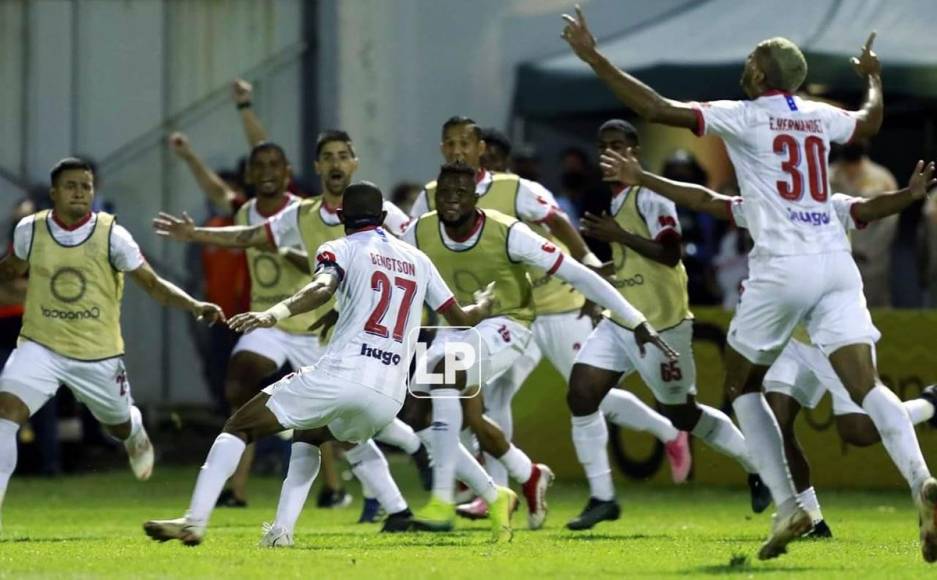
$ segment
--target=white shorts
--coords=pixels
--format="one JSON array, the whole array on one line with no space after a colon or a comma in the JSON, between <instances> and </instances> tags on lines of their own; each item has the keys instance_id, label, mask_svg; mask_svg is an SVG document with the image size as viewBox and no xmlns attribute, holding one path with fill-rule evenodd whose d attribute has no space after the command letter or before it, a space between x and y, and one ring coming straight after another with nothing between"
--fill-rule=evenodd
<instances>
[{"instance_id":1,"label":"white shorts","mask_svg":"<svg viewBox=\"0 0 937 580\"><path fill-rule=\"evenodd\" d=\"M742 283L743 291L727 337L729 345L752 363L768 366L778 357L799 322L805 321L812 341L827 355L843 346L863 343L874 344L880 336L872 321L867 308L860 276L852 256L848 252L750 259L750 278Z\"/></svg>"},{"instance_id":2,"label":"white shorts","mask_svg":"<svg viewBox=\"0 0 937 580\"><path fill-rule=\"evenodd\" d=\"M292 334L275 328L259 328L241 336L232 351L232 356L241 351L252 352L269 359L275 363L278 369L287 361L294 370L313 365L320 359L323 350L316 335L308 334Z\"/></svg>"},{"instance_id":3,"label":"white shorts","mask_svg":"<svg viewBox=\"0 0 937 580\"><path fill-rule=\"evenodd\" d=\"M696 394L696 371L692 347L693 321L689 319L672 328L660 332L661 337L680 355L677 361L670 362L660 350L650 344L645 346L646 355L642 358L633 332L607 319L603 319L592 332L579 352L575 362L607 370L622 372L625 377L636 370L661 404L678 405L686 403L687 396Z\"/></svg>"},{"instance_id":4,"label":"white shorts","mask_svg":"<svg viewBox=\"0 0 937 580\"><path fill-rule=\"evenodd\" d=\"M793 397L802 407L814 409L827 391L831 394L834 415L857 414L866 414L864 410L851 399L848 392L839 379L826 356L815 346L804 344L796 340L791 340L768 371L764 379L765 391L778 393Z\"/></svg>"},{"instance_id":5,"label":"white shorts","mask_svg":"<svg viewBox=\"0 0 937 580\"><path fill-rule=\"evenodd\" d=\"M270 397L265 404L285 429L311 429L327 426L337 440L357 443L364 442L392 422L402 407L402 403L374 389L318 371L313 367L305 367L262 389Z\"/></svg>"},{"instance_id":6,"label":"white shorts","mask_svg":"<svg viewBox=\"0 0 937 580\"><path fill-rule=\"evenodd\" d=\"M91 362L67 358L35 342L23 339L7 360L0 377L0 391L12 394L24 402L29 409L30 416L40 409L57 391L60 385L64 385L72 391L77 399L86 405L97 420L105 425L117 425L130 421L130 408L132 401L129 384L122 356Z\"/></svg>"},{"instance_id":7,"label":"white shorts","mask_svg":"<svg viewBox=\"0 0 937 580\"><path fill-rule=\"evenodd\" d=\"M572 312L538 316L532 325L533 337L543 354L552 364L557 371L568 384L572 368L580 351L593 331L594 327L591 318L587 316L580 317L579 311Z\"/></svg>"},{"instance_id":8,"label":"white shorts","mask_svg":"<svg viewBox=\"0 0 937 580\"><path fill-rule=\"evenodd\" d=\"M481 338L481 352L478 358L480 363L473 368L482 375L469 377L469 385L480 384L484 387L490 385L512 367L526 349L531 340L531 330L515 321L504 316L482 320L474 329ZM461 341L473 343L476 338L473 330L455 330L439 329L436 336L427 352L427 367L431 369L443 358L447 341ZM410 390L417 393L429 393L429 386L410 382Z\"/></svg>"}]
</instances>

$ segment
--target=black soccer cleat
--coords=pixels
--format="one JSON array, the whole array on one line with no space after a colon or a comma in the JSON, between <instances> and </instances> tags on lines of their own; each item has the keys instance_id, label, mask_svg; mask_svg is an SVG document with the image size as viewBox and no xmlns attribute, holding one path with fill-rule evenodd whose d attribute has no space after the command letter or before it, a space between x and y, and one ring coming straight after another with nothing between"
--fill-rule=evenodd
<instances>
[{"instance_id":1,"label":"black soccer cleat","mask_svg":"<svg viewBox=\"0 0 937 580\"><path fill-rule=\"evenodd\" d=\"M923 399L933 405L936 410L937 408L937 385L930 385L923 390L919 398ZM927 422L931 427L937 428L937 411Z\"/></svg>"},{"instance_id":2,"label":"black soccer cleat","mask_svg":"<svg viewBox=\"0 0 937 580\"><path fill-rule=\"evenodd\" d=\"M216 507L224 507L243 508L247 507L247 501L236 498L232 490L230 489L224 489L219 496L216 502Z\"/></svg>"},{"instance_id":3,"label":"black soccer cleat","mask_svg":"<svg viewBox=\"0 0 937 580\"><path fill-rule=\"evenodd\" d=\"M395 533L411 531L413 528L413 514L408 507L402 511L391 514L386 518L382 527L381 533Z\"/></svg>"},{"instance_id":4,"label":"black soccer cleat","mask_svg":"<svg viewBox=\"0 0 937 580\"><path fill-rule=\"evenodd\" d=\"M426 446L421 443L419 449L411 455L418 470L421 484L425 491L431 491L433 484L433 471L429 454Z\"/></svg>"},{"instance_id":5,"label":"black soccer cleat","mask_svg":"<svg viewBox=\"0 0 937 580\"><path fill-rule=\"evenodd\" d=\"M363 504L362 512L357 523L375 523L379 521L383 515L383 511L377 499L371 498L365 498Z\"/></svg>"},{"instance_id":6,"label":"black soccer cleat","mask_svg":"<svg viewBox=\"0 0 937 580\"><path fill-rule=\"evenodd\" d=\"M772 504L772 498L770 490L762 480L758 474L748 474L748 485L750 490L751 500L751 508L754 513L758 514L763 512Z\"/></svg>"},{"instance_id":7,"label":"black soccer cleat","mask_svg":"<svg viewBox=\"0 0 937 580\"><path fill-rule=\"evenodd\" d=\"M600 500L591 496L589 501L581 514L567 523L566 527L571 530L586 530L592 528L601 521L611 521L618 520L621 512L619 504L614 500Z\"/></svg>"},{"instance_id":8,"label":"black soccer cleat","mask_svg":"<svg viewBox=\"0 0 937 580\"><path fill-rule=\"evenodd\" d=\"M832 539L833 537L831 530L824 520L821 520L815 524L811 530L802 536L805 539Z\"/></svg>"},{"instance_id":9,"label":"black soccer cleat","mask_svg":"<svg viewBox=\"0 0 937 580\"><path fill-rule=\"evenodd\" d=\"M350 505L352 501L352 496L343 489L335 490L324 487L320 492L317 499L317 507L327 509L344 508Z\"/></svg>"}]
</instances>

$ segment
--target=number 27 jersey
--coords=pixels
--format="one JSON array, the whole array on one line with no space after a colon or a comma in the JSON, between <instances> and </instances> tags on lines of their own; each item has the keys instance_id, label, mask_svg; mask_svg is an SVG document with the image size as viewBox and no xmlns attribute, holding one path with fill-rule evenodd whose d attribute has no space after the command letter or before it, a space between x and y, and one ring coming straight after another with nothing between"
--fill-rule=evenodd
<instances>
[{"instance_id":1,"label":"number 27 jersey","mask_svg":"<svg viewBox=\"0 0 937 580\"><path fill-rule=\"evenodd\" d=\"M850 140L856 128L856 118L847 112L822 102L806 100L780 91L772 91L752 101L717 101L697 104L698 135L715 134L723 139L735 169L750 231L755 243L752 257L815 254L849 250L849 244L830 202L830 188L828 176L828 157L831 142L844 143Z\"/></svg>"},{"instance_id":2,"label":"number 27 jersey","mask_svg":"<svg viewBox=\"0 0 937 580\"><path fill-rule=\"evenodd\" d=\"M421 316L423 302L440 313L455 303L455 297L425 253L385 233L380 227L358 232L321 245L316 252L317 270L332 268L340 278L336 298L339 316L331 341L316 366L317 370L342 380L363 385L383 393L402 403L405 395L405 382Z\"/></svg>"}]
</instances>

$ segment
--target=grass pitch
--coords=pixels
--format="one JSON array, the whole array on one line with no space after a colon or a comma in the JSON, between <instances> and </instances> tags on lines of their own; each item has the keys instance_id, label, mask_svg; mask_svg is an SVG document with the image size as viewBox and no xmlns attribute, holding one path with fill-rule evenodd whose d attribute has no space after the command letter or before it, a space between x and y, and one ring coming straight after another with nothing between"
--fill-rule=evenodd
<instances>
[{"instance_id":1,"label":"grass pitch","mask_svg":"<svg viewBox=\"0 0 937 580\"><path fill-rule=\"evenodd\" d=\"M687 486L669 488L623 485L618 489L623 508L622 519L587 532L572 533L562 528L566 520L580 511L588 495L584 484L558 482L549 495L552 512L543 531L528 532L523 507L516 516L517 533L511 545L490 546L486 522L460 522L454 534L379 535L377 525L356 525L360 501L343 510L320 510L311 505L300 519L294 549L264 550L256 547L261 522L272 520L279 486L278 479L257 477L252 481L250 508L216 510L204 545L189 549L176 542L160 544L146 538L140 526L145 519L177 517L184 512L198 468L158 467L152 481L137 484L127 471L54 479L14 478L7 497L0 540L0 578L80 577L87 578L463 578L658 577L765 576L899 578L933 575L937 570L924 564L919 555L915 514L907 493L839 493L819 490L825 513L836 539L797 542L782 559L759 563L754 556L769 527L769 514L750 514L747 491ZM412 468L398 460L391 461L413 506L421 506L425 495L413 493Z\"/></svg>"}]
</instances>

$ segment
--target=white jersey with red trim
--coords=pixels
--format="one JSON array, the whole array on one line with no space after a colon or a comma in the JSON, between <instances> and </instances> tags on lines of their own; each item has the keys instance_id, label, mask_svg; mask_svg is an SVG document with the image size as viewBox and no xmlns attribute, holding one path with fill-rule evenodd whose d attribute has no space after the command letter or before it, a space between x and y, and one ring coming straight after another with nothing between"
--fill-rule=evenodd
<instances>
[{"instance_id":1,"label":"white jersey with red trim","mask_svg":"<svg viewBox=\"0 0 937 580\"><path fill-rule=\"evenodd\" d=\"M828 104L774 91L751 101L718 101L698 104L698 134L713 134L722 137L735 168L741 195L745 199L748 227L755 242L752 257L814 254L849 251L850 246L831 204L828 174L828 156L831 142L844 143L850 140L856 128L856 116Z\"/></svg>"},{"instance_id":2,"label":"white jersey with red trim","mask_svg":"<svg viewBox=\"0 0 937 580\"><path fill-rule=\"evenodd\" d=\"M527 222L540 223L550 218L553 214L561 211L554 195L548 189L538 182L520 178L516 201L517 218ZM480 197L487 193L495 174L486 170L479 170L476 175L476 195ZM426 190L424 189L418 195L410 211L410 217L417 218L429 210Z\"/></svg>"},{"instance_id":3,"label":"white jersey with red trim","mask_svg":"<svg viewBox=\"0 0 937 580\"><path fill-rule=\"evenodd\" d=\"M864 229L868 224L855 218L854 210L857 205L864 203L867 199L835 192L831 198L831 205L842 228L848 233L853 230ZM742 197L733 197L729 202L732 215L732 220L739 228L748 228L747 204Z\"/></svg>"},{"instance_id":4,"label":"white jersey with red trim","mask_svg":"<svg viewBox=\"0 0 937 580\"><path fill-rule=\"evenodd\" d=\"M323 244L317 251L317 272L323 269L333 269L340 278L336 299L339 316L332 338L317 366L317 370L343 380L361 384L402 402L406 391L405 381L411 364L407 354L412 355L424 301L432 309L442 311L454 303L453 294L440 276L436 268L424 253L386 233L380 227L357 232L340 239Z\"/></svg>"}]
</instances>

